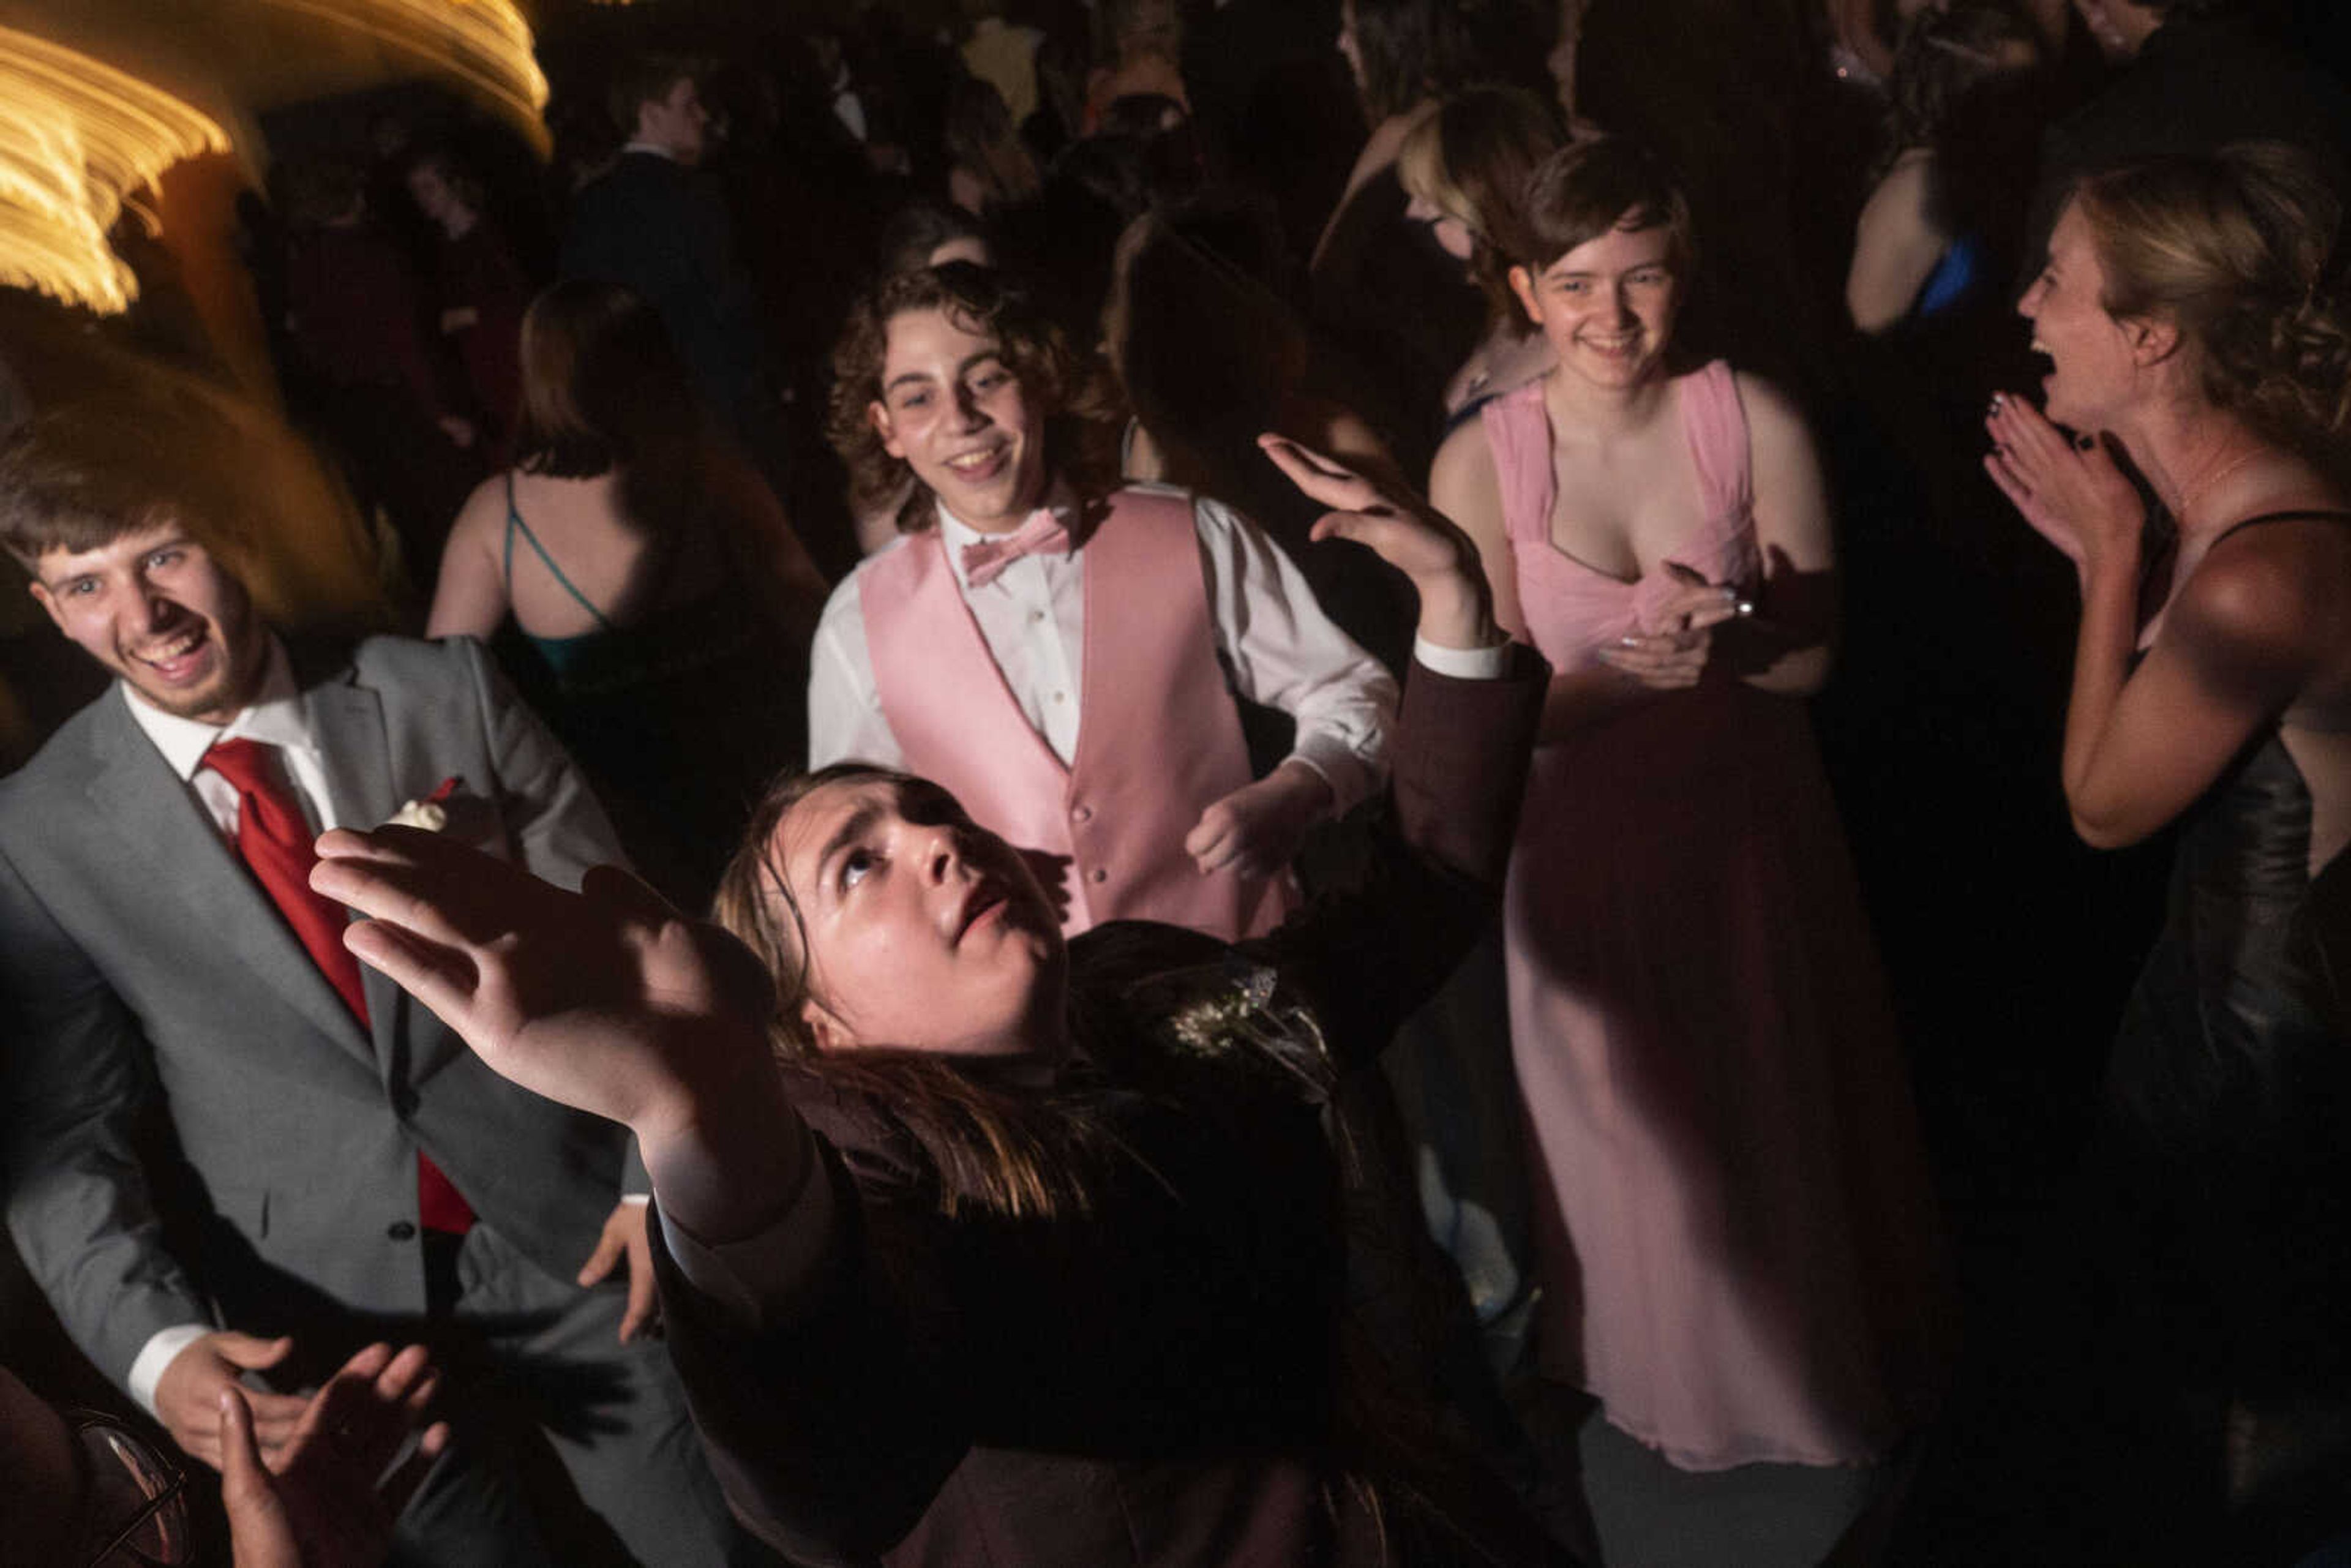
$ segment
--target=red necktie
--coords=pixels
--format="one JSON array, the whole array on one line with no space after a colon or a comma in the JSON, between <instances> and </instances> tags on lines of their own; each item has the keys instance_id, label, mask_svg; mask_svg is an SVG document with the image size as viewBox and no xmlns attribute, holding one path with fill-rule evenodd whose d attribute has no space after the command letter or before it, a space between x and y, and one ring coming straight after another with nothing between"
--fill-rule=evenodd
<instances>
[{"instance_id":1,"label":"red necktie","mask_svg":"<svg viewBox=\"0 0 2351 1568\"><path fill-rule=\"evenodd\" d=\"M1015 559L1049 549L1067 553L1070 538L1065 525L1048 508L1039 508L1014 532L987 538L963 546L962 565L970 587L980 588L994 580Z\"/></svg>"},{"instance_id":2,"label":"red necktie","mask_svg":"<svg viewBox=\"0 0 2351 1568\"><path fill-rule=\"evenodd\" d=\"M312 834L271 747L246 738L215 741L201 763L228 781L238 792L237 852L330 985L366 1030L370 1021L359 961L341 943L348 920L344 909L310 888L308 877L317 859ZM420 1151L417 1157L420 1217L426 1228L461 1234L472 1227L474 1213L444 1173Z\"/></svg>"}]
</instances>

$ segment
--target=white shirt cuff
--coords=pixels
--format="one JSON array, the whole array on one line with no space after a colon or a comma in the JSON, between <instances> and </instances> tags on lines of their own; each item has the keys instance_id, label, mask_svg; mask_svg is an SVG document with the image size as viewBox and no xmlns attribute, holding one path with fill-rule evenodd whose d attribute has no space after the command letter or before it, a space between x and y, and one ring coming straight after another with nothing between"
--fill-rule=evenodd
<instances>
[{"instance_id":1,"label":"white shirt cuff","mask_svg":"<svg viewBox=\"0 0 2351 1568\"><path fill-rule=\"evenodd\" d=\"M643 1206L650 1202L652 1195L648 1193L624 1193L621 1195L621 1202Z\"/></svg>"},{"instance_id":2,"label":"white shirt cuff","mask_svg":"<svg viewBox=\"0 0 2351 1568\"><path fill-rule=\"evenodd\" d=\"M1508 673L1511 644L1505 643L1479 648L1458 649L1438 645L1416 635L1414 647L1414 661L1442 675L1464 680L1489 680L1500 678Z\"/></svg>"},{"instance_id":3,"label":"white shirt cuff","mask_svg":"<svg viewBox=\"0 0 2351 1568\"><path fill-rule=\"evenodd\" d=\"M126 1378L128 1393L151 1416L158 1416L155 1399L157 1384L171 1362L191 1343L213 1332L210 1325L199 1323L168 1327L152 1335L136 1356Z\"/></svg>"},{"instance_id":4,"label":"white shirt cuff","mask_svg":"<svg viewBox=\"0 0 2351 1568\"><path fill-rule=\"evenodd\" d=\"M673 1260L690 1285L716 1302L742 1328L758 1328L788 1311L792 1300L805 1292L832 1239L835 1199L828 1164L811 1145L809 1176L799 1195L775 1220L747 1238L716 1246L699 1239L664 1211L659 1214L664 1242Z\"/></svg>"}]
</instances>

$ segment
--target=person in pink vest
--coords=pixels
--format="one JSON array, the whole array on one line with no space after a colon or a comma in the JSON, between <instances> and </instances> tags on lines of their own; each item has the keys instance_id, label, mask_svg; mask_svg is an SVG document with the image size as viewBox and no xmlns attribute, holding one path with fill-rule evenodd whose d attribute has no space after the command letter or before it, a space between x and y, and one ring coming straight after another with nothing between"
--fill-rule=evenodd
<instances>
[{"instance_id":1,"label":"person in pink vest","mask_svg":"<svg viewBox=\"0 0 2351 1568\"><path fill-rule=\"evenodd\" d=\"M1162 486L1116 486L1113 413L1105 392L1046 316L998 274L959 262L885 280L852 314L836 354L830 430L862 505L913 484L897 518L902 538L866 559L835 591L821 618L811 658L809 766L857 758L937 779L1038 864L1071 935L1110 919L1147 918L1188 925L1228 940L1270 931L1294 902L1287 866L1307 828L1378 789L1397 695L1391 676L1325 617L1294 565L1254 527L1217 502ZM1298 725L1293 752L1263 779L1253 779L1235 697L1289 711Z\"/></svg>"}]
</instances>

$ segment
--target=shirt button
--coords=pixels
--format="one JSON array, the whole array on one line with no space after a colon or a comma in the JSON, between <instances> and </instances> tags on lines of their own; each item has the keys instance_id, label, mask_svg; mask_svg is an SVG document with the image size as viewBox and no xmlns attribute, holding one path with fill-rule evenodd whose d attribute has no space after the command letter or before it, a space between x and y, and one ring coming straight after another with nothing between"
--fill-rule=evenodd
<instances>
[{"instance_id":1,"label":"shirt button","mask_svg":"<svg viewBox=\"0 0 2351 1568\"><path fill-rule=\"evenodd\" d=\"M1062 704L1066 698L1066 693L1056 691L1051 695L1051 701L1057 704Z\"/></svg>"},{"instance_id":2,"label":"shirt button","mask_svg":"<svg viewBox=\"0 0 2351 1568\"><path fill-rule=\"evenodd\" d=\"M1028 620L1032 624L1040 623L1047 618L1044 612L1040 610L1033 610L1029 613Z\"/></svg>"},{"instance_id":3,"label":"shirt button","mask_svg":"<svg viewBox=\"0 0 2351 1568\"><path fill-rule=\"evenodd\" d=\"M1075 821L1081 823L1091 821L1093 815L1092 808L1087 805L1079 805L1072 812L1072 816Z\"/></svg>"},{"instance_id":4,"label":"shirt button","mask_svg":"<svg viewBox=\"0 0 2351 1568\"><path fill-rule=\"evenodd\" d=\"M416 1233L416 1226L405 1220L398 1220L387 1227L386 1235L392 1240L402 1242L413 1239Z\"/></svg>"},{"instance_id":5,"label":"shirt button","mask_svg":"<svg viewBox=\"0 0 2351 1568\"><path fill-rule=\"evenodd\" d=\"M1106 882L1108 873L1106 870L1102 868L1096 868L1090 873L1090 880L1096 883Z\"/></svg>"}]
</instances>

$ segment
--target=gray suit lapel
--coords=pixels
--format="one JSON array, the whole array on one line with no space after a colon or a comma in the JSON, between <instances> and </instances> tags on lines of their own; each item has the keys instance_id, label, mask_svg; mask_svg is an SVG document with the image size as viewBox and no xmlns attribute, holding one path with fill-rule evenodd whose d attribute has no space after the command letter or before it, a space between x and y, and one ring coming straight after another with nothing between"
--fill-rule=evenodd
<instances>
[{"instance_id":1,"label":"gray suit lapel","mask_svg":"<svg viewBox=\"0 0 2351 1568\"><path fill-rule=\"evenodd\" d=\"M92 855L118 857L125 884L154 888L185 904L193 931L204 933L203 949L233 956L236 971L276 992L344 1050L373 1068L376 1054L359 1025L265 893L131 716L119 692L102 699L110 707L92 742L98 767L88 791L98 821L112 830L90 835ZM221 984L241 984L239 973L222 974Z\"/></svg>"},{"instance_id":2,"label":"gray suit lapel","mask_svg":"<svg viewBox=\"0 0 2351 1568\"><path fill-rule=\"evenodd\" d=\"M389 820L403 802L397 799L381 700L374 690L357 685L347 669L340 676L307 688L306 701L340 826L358 831L370 831ZM399 1068L400 1016L409 1002L398 987L381 972L361 964L361 976L374 1040L374 1061L388 1082Z\"/></svg>"}]
</instances>

